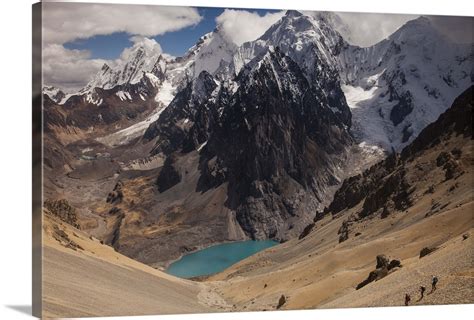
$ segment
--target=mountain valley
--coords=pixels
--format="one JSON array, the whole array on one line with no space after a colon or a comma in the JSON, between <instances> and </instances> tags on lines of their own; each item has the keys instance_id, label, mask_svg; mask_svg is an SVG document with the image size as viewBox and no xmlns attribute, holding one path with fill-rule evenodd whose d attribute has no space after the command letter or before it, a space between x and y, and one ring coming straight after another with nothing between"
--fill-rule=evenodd
<instances>
[{"instance_id":1,"label":"mountain valley","mask_svg":"<svg viewBox=\"0 0 474 320\"><path fill-rule=\"evenodd\" d=\"M121 63L104 66L84 88L70 94L48 85L43 90L44 144L43 148L45 257L49 266L57 254L70 263L85 255L84 270L98 275L110 269L105 290L113 289L125 272L127 282L135 276L149 283L153 295L172 286L178 291L167 300L170 307L156 306L134 285L129 298L143 306L143 314L179 312L173 305L184 303L184 312L274 310L283 295L281 309L402 305L405 292L413 294L434 273L440 277L440 289L413 304L472 303L473 270L472 265L473 159L472 148L473 44L456 44L438 31L426 16L407 22L389 37L367 48L349 44L338 31L338 14L324 13L314 16L290 9L258 39L238 45L229 40L219 27L199 39L182 57L167 56L155 42L145 38L126 50ZM214 245L228 242L272 239L281 243L242 260L220 273L191 280L181 279L165 274L166 268L184 255ZM382 254L401 263L395 267L374 267ZM51 316L64 314L54 303L60 297L50 290ZM115 297L99 292L95 296L109 304ZM83 315L103 315L93 304ZM61 281L68 281L67 269L60 273ZM433 251L420 258L423 247ZM133 313L124 306L121 315ZM67 309L65 315L74 315L74 309ZM356 289L367 278L368 284Z\"/></svg>"}]
</instances>

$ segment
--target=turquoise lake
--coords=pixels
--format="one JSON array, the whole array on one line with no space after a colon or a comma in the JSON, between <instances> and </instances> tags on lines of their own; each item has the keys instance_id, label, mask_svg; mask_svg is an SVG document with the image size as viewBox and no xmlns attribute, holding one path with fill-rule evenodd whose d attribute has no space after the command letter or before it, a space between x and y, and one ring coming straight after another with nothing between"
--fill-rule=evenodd
<instances>
[{"instance_id":1,"label":"turquoise lake","mask_svg":"<svg viewBox=\"0 0 474 320\"><path fill-rule=\"evenodd\" d=\"M228 243L212 246L184 256L180 259L170 265L166 271L168 273L183 278L189 278L199 276L210 275L219 272L244 259L260 251L278 244L278 242L270 240L257 241L249 240L245 241Z\"/></svg>"}]
</instances>

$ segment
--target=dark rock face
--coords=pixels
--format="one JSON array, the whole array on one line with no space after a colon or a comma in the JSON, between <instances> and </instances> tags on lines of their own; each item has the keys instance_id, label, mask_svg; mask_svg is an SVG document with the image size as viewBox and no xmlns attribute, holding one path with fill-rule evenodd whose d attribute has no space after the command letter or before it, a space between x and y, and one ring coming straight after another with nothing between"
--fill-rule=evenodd
<instances>
[{"instance_id":1,"label":"dark rock face","mask_svg":"<svg viewBox=\"0 0 474 320\"><path fill-rule=\"evenodd\" d=\"M325 212L337 213L347 208L350 208L356 205L376 189L382 179L391 173L398 164L398 157L395 153L386 158L387 159L376 164L359 175L351 177L345 180L340 188L336 192L333 200L330 205L326 208Z\"/></svg>"},{"instance_id":2,"label":"dark rock face","mask_svg":"<svg viewBox=\"0 0 474 320\"><path fill-rule=\"evenodd\" d=\"M313 87L297 64L277 48L263 53L246 65L234 80L234 85L222 81L219 86L208 73L204 72L180 92L158 120L149 127L144 136L145 141L157 139L152 154L177 155L198 150L200 155L199 166L200 174L197 190L203 192L228 182L228 197L225 205L233 211L240 226L252 238L271 238L282 239L291 226L296 225L294 231L297 235L324 204L330 201L326 188L337 185L339 181L337 167L341 165L347 148L352 142L345 123L341 121L341 112L334 112L345 108L335 104L346 104L344 99L330 100L320 88ZM175 183L179 181L169 165L162 172L165 186L170 187L169 178Z\"/></svg>"},{"instance_id":3,"label":"dark rock face","mask_svg":"<svg viewBox=\"0 0 474 320\"><path fill-rule=\"evenodd\" d=\"M220 171L226 171L225 180L229 181L229 199L227 205L235 211L238 222L249 235L256 238L273 237L281 233L281 226L290 218L302 214L301 209L314 213L325 196L321 186L335 185L338 181L332 168L351 140L341 123L310 87L299 68L293 61L277 50L266 54L259 61L259 68L248 67L239 74L240 87L232 98L232 106L225 109L222 118L222 123L212 134L206 146L204 162L212 161L220 166ZM212 177L203 176L204 180L212 182Z\"/></svg>"},{"instance_id":4,"label":"dark rock face","mask_svg":"<svg viewBox=\"0 0 474 320\"><path fill-rule=\"evenodd\" d=\"M390 119L395 126L396 126L402 122L408 114L409 115L413 110L413 105L411 96L409 92L405 92L402 96L398 97L398 102L392 109L390 113Z\"/></svg>"},{"instance_id":5,"label":"dark rock face","mask_svg":"<svg viewBox=\"0 0 474 320\"><path fill-rule=\"evenodd\" d=\"M216 103L210 100L211 95L218 85L207 71L203 71L194 81L189 83L183 90L178 93L170 104L163 112L159 119L148 127L144 134L144 140L149 141L159 136L159 138L151 153L153 155L161 152L168 155L175 151L180 150L184 152L189 152L195 149L201 144L207 141L209 133L212 129L217 117Z\"/></svg>"},{"instance_id":6,"label":"dark rock face","mask_svg":"<svg viewBox=\"0 0 474 320\"><path fill-rule=\"evenodd\" d=\"M411 205L411 201L409 197L413 190L410 187L405 178L405 171L402 167L391 175L384 179L378 188L369 194L365 199L362 210L359 215L362 218L366 217L380 209L388 210L385 206L390 200L394 205L395 209L400 210L404 210Z\"/></svg>"},{"instance_id":7,"label":"dark rock face","mask_svg":"<svg viewBox=\"0 0 474 320\"><path fill-rule=\"evenodd\" d=\"M382 209L382 219L390 214L390 205L399 210L403 210L411 204L410 195L413 191L405 178L405 172L402 165L397 155L393 154L383 161L375 165L360 175L355 176L345 180L340 188L336 193L332 202L325 211L335 213L354 206L364 199L363 207L359 215L360 218L364 218Z\"/></svg>"},{"instance_id":8,"label":"dark rock face","mask_svg":"<svg viewBox=\"0 0 474 320\"><path fill-rule=\"evenodd\" d=\"M165 161L164 165L162 169L159 174L156 182L158 187L159 192L163 192L167 190L175 185L180 182L181 178L181 176L179 172L174 168L173 164L174 160L173 157L168 157Z\"/></svg>"}]
</instances>

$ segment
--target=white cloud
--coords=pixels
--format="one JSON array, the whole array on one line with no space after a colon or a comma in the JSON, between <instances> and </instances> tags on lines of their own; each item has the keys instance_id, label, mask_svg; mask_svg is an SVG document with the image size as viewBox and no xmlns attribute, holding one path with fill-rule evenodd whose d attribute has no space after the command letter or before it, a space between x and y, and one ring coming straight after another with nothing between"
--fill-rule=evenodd
<instances>
[{"instance_id":1,"label":"white cloud","mask_svg":"<svg viewBox=\"0 0 474 320\"><path fill-rule=\"evenodd\" d=\"M90 52L86 50L70 50L65 48L60 44L48 44L43 49L43 63L42 67L43 71L43 82L48 85L52 85L67 91L73 91L83 87L90 79L102 66L107 61L100 59L90 59Z\"/></svg>"},{"instance_id":2,"label":"white cloud","mask_svg":"<svg viewBox=\"0 0 474 320\"><path fill-rule=\"evenodd\" d=\"M43 49L43 79L45 84L55 86L67 91L74 92L84 87L101 68L105 62L112 68L123 68L124 64L130 60L131 56L139 47L144 47L146 56L155 57L162 53L162 48L154 39L150 39L142 36L134 36L129 39L133 44L132 46L124 49L118 59L113 60L97 59L90 59L91 55L89 51L76 49L70 50L59 44L47 44ZM152 68L152 66L155 62L150 59L148 68Z\"/></svg>"},{"instance_id":3,"label":"white cloud","mask_svg":"<svg viewBox=\"0 0 474 320\"><path fill-rule=\"evenodd\" d=\"M161 52L161 47L157 42L146 37L154 36L181 29L198 23L203 19L195 8L160 6L79 3L64 3L44 2L43 7L43 79L45 84L59 87L68 91L74 91L83 87L97 72L105 62L112 66L117 64L126 59L135 46L139 44L146 46L152 52ZM108 35L116 32L125 32L133 36L130 40L135 44L130 48L125 48L120 58L114 61L108 61L101 59L91 59L89 50L68 50L62 44L78 39L85 39L97 35Z\"/></svg>"},{"instance_id":4,"label":"white cloud","mask_svg":"<svg viewBox=\"0 0 474 320\"><path fill-rule=\"evenodd\" d=\"M414 15L394 14L362 13L348 13L342 12L337 14L341 17L342 21L347 25L346 31L348 29L350 33L348 41L353 44L361 46L370 46L386 38L407 22L407 21L415 19L419 16Z\"/></svg>"},{"instance_id":5,"label":"white cloud","mask_svg":"<svg viewBox=\"0 0 474 320\"><path fill-rule=\"evenodd\" d=\"M106 35L118 32L126 32L132 35L153 36L195 25L200 22L202 18L196 8L140 5L65 3L43 3L43 39L46 44L54 43L61 44L78 39L83 39L98 35Z\"/></svg>"},{"instance_id":6,"label":"white cloud","mask_svg":"<svg viewBox=\"0 0 474 320\"><path fill-rule=\"evenodd\" d=\"M406 23L410 20L416 19L420 15L396 14L370 13L359 13L337 12L334 21L336 28L349 43L361 46L370 46L388 37ZM455 42L468 43L472 43L474 18L470 17L440 16L427 16L432 22L434 27L450 38ZM318 16L319 12L304 12L306 15ZM341 17L338 20L337 16Z\"/></svg>"},{"instance_id":7,"label":"white cloud","mask_svg":"<svg viewBox=\"0 0 474 320\"><path fill-rule=\"evenodd\" d=\"M144 48L146 53L150 53L148 54L151 55L155 56L160 54L163 52L161 47L160 44L153 39L150 39L146 37L140 36L134 36L129 39L129 40L133 42L133 46L129 48L125 48L122 52L119 60L125 61L129 60L130 56L131 53L138 47L142 47Z\"/></svg>"},{"instance_id":8,"label":"white cloud","mask_svg":"<svg viewBox=\"0 0 474 320\"><path fill-rule=\"evenodd\" d=\"M225 35L235 43L235 44L240 45L245 42L255 40L261 36L269 27L280 19L285 13L284 11L273 13L267 13L263 16L261 16L257 13L243 10L226 9L223 13L216 18L216 22L222 29Z\"/></svg>"}]
</instances>

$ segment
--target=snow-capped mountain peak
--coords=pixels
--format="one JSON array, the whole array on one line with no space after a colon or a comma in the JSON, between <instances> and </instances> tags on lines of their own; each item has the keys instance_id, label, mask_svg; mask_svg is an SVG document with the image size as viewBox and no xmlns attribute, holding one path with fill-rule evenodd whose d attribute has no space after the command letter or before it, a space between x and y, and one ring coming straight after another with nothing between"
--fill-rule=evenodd
<instances>
[{"instance_id":1,"label":"snow-capped mountain peak","mask_svg":"<svg viewBox=\"0 0 474 320\"><path fill-rule=\"evenodd\" d=\"M346 46L338 57L341 78L346 84L343 88L352 110L355 123L354 130L359 139L387 150L394 148L400 150L414 139L425 126L432 122L451 105L454 99L471 84L474 78L472 67L474 57L472 53L472 44L467 45L455 44L437 30L428 17L420 17L406 23L386 39L370 47Z\"/></svg>"},{"instance_id":2,"label":"snow-capped mountain peak","mask_svg":"<svg viewBox=\"0 0 474 320\"><path fill-rule=\"evenodd\" d=\"M120 58L116 61L113 68L106 64L99 71L94 77L79 93L85 93L90 91L97 87L105 89L110 89L118 85L136 84L142 79L144 73L149 72L159 74L162 70L159 66L159 62L163 60L161 46L155 41L150 39L134 37L135 42L133 46L124 50Z\"/></svg>"},{"instance_id":3,"label":"snow-capped mountain peak","mask_svg":"<svg viewBox=\"0 0 474 320\"><path fill-rule=\"evenodd\" d=\"M390 40L398 44L408 44L414 46L420 46L420 44L426 45L431 42L438 41L444 41L442 42L450 41L447 37L440 33L433 25L430 19L424 16L421 16L413 20L408 21L401 27L391 35L387 38Z\"/></svg>"},{"instance_id":4,"label":"snow-capped mountain peak","mask_svg":"<svg viewBox=\"0 0 474 320\"><path fill-rule=\"evenodd\" d=\"M296 62L310 77L316 73L322 62L332 68L336 64L334 58L333 52L339 45L342 40L341 36L335 31L329 28L323 20L319 20L295 10L289 10L282 18L273 25L258 39L254 41L245 43L239 48L233 60L236 73L247 63L260 53L264 51L270 46L279 47L282 51Z\"/></svg>"}]
</instances>

